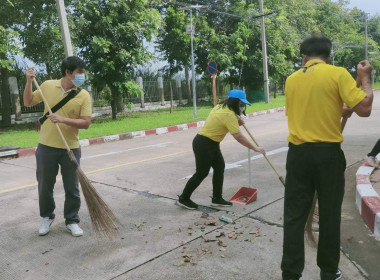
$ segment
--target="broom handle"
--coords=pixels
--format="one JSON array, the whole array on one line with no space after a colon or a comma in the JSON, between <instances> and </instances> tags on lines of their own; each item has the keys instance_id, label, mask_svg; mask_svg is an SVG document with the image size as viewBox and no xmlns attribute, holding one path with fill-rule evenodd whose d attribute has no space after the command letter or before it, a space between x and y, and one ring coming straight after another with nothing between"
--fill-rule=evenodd
<instances>
[{"instance_id":1,"label":"broom handle","mask_svg":"<svg viewBox=\"0 0 380 280\"><path fill-rule=\"evenodd\" d=\"M53 114L49 105L40 87L35 78L33 78L34 85L35 85L41 95L41 96L46 107L49 112L49 114ZM65 139L61 130L58 124L59 123L55 123L57 129L61 137L68 152L70 152L71 151L66 140Z\"/></svg>"},{"instance_id":2,"label":"broom handle","mask_svg":"<svg viewBox=\"0 0 380 280\"><path fill-rule=\"evenodd\" d=\"M267 157L266 155L263 155L269 164L277 175L282 183L284 184L282 176L279 174L273 165ZM249 135L256 145L256 146L260 146L259 145L253 136L247 128L245 124L243 124L243 126Z\"/></svg>"}]
</instances>

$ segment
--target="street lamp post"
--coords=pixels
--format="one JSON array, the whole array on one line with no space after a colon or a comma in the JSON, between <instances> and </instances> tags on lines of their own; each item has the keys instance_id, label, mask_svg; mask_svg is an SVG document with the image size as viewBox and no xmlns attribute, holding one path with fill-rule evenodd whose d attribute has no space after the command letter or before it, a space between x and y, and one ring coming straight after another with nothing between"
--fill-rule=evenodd
<instances>
[{"instance_id":1,"label":"street lamp post","mask_svg":"<svg viewBox=\"0 0 380 280\"><path fill-rule=\"evenodd\" d=\"M197 101L196 94L196 78L195 71L194 54L193 41L194 33L194 29L192 19L192 8L190 8L190 17L191 35L191 54L192 72L192 80L193 98L193 117L194 119L197 118L197 110L196 105Z\"/></svg>"},{"instance_id":2,"label":"street lamp post","mask_svg":"<svg viewBox=\"0 0 380 280\"><path fill-rule=\"evenodd\" d=\"M269 88L268 68L267 61L266 37L265 30L265 21L263 4L263 0L259 0L260 7L261 23L261 31L262 51L263 62L264 82L264 89L265 99L266 103L270 103Z\"/></svg>"},{"instance_id":3,"label":"street lamp post","mask_svg":"<svg viewBox=\"0 0 380 280\"><path fill-rule=\"evenodd\" d=\"M367 17L368 17L366 13L365 16L365 59L368 60L368 35L367 28L368 30Z\"/></svg>"},{"instance_id":4,"label":"street lamp post","mask_svg":"<svg viewBox=\"0 0 380 280\"><path fill-rule=\"evenodd\" d=\"M193 101L193 119L197 118L197 110L196 105L197 101L196 92L196 75L195 71L194 52L194 45L193 47L194 33L195 29L193 25L192 14L192 9L198 9L204 7L201 5L185 5L187 6L180 8L186 10L190 10L190 32L186 32L191 34L191 53L192 73L192 81Z\"/></svg>"}]
</instances>

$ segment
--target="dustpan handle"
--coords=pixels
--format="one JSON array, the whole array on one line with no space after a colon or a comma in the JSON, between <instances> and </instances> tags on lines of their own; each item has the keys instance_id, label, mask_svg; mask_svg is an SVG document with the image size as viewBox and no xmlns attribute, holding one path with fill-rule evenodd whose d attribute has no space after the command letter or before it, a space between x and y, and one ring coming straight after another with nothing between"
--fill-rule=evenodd
<instances>
[{"instance_id":1,"label":"dustpan handle","mask_svg":"<svg viewBox=\"0 0 380 280\"><path fill-rule=\"evenodd\" d=\"M248 161L249 177L249 187L252 188L252 184L251 180L252 182L251 173L251 149L248 148Z\"/></svg>"}]
</instances>

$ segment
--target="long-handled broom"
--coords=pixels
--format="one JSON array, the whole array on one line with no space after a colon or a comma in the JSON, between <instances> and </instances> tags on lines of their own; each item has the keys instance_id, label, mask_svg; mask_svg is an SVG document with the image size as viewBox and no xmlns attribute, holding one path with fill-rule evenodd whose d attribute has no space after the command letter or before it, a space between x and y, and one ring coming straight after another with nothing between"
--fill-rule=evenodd
<instances>
[{"instance_id":1,"label":"long-handled broom","mask_svg":"<svg viewBox=\"0 0 380 280\"><path fill-rule=\"evenodd\" d=\"M76 168L77 175L83 192L90 216L93 228L97 236L101 236L102 235L111 239L115 237L118 233L118 228L121 224L120 222L103 199L99 195L89 179L86 176L82 170L77 162L73 153L67 143L58 124L59 123L55 123L57 130L63 141L69 156ZM50 114L53 114L42 91L37 82L35 78L33 81L41 96Z\"/></svg>"},{"instance_id":2,"label":"long-handled broom","mask_svg":"<svg viewBox=\"0 0 380 280\"><path fill-rule=\"evenodd\" d=\"M277 175L279 180L280 180L283 185L284 187L285 185L285 181L284 179L278 172L271 162L267 157L265 154L264 157L267 161L268 163ZM259 145L253 136L247 128L245 124L243 124L243 126L248 134L249 134L250 137L257 146L259 146Z\"/></svg>"},{"instance_id":3,"label":"long-handled broom","mask_svg":"<svg viewBox=\"0 0 380 280\"><path fill-rule=\"evenodd\" d=\"M312 245L316 245L316 240L312 230L312 225L313 221L318 221L318 219L314 217L318 217L318 212L316 207L317 199L317 193L315 192L312 205L305 228L307 233L308 240L311 241ZM348 116L344 116L341 121L341 130L342 134L347 122L348 118ZM360 87L361 82L359 76L358 76L356 80L356 87Z\"/></svg>"}]
</instances>

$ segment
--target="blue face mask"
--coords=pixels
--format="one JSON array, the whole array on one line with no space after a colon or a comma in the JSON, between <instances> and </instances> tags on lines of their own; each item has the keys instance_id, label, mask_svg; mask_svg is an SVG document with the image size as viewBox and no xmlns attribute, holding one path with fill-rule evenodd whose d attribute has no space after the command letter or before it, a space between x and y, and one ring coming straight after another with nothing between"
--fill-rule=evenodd
<instances>
[{"instance_id":1,"label":"blue face mask","mask_svg":"<svg viewBox=\"0 0 380 280\"><path fill-rule=\"evenodd\" d=\"M81 86L86 80L85 74L76 74L74 80L72 80L72 83L77 87Z\"/></svg>"}]
</instances>

